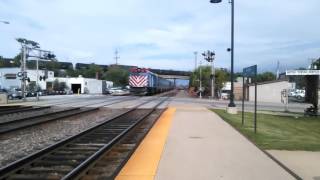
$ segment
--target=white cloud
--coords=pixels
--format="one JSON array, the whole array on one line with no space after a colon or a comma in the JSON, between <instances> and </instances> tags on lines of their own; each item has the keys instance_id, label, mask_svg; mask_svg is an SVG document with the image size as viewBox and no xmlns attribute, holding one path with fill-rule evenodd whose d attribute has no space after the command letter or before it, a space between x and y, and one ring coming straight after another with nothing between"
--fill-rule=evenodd
<instances>
[{"instance_id":1,"label":"white cloud","mask_svg":"<svg viewBox=\"0 0 320 180\"><path fill-rule=\"evenodd\" d=\"M13 57L18 51L19 46L13 39L17 37L25 37L39 42L43 48L54 51L62 61L94 62L100 64L113 63L113 52L118 47L120 51L120 63L159 68L180 69L189 70L193 68L193 51L203 51L209 49L215 49L217 56L216 62L217 66L229 67L230 54L226 51L230 44L230 7L227 0L220 4L211 4L206 0L202 1L192 0L164 0L160 1L154 0L125 0L121 1L113 0L93 0L89 1L81 0L46 0L41 1L35 0L22 1L14 0L2 0L0 4L0 18L11 21L11 25L0 24L0 56ZM236 2L236 32L235 61L238 71L244 66L259 63L260 69L271 70L275 68L277 59L288 66L300 66L307 63L307 59L311 57L319 57L320 26L318 22L320 1L316 0L300 1L285 0L281 1L276 0L262 1L243 0Z\"/></svg>"}]
</instances>

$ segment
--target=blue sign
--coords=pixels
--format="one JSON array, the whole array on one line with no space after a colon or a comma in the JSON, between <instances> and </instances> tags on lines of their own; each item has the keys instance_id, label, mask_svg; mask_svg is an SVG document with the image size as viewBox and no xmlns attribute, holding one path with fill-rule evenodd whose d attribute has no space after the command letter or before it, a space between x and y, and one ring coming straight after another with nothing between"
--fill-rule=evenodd
<instances>
[{"instance_id":1,"label":"blue sign","mask_svg":"<svg viewBox=\"0 0 320 180\"><path fill-rule=\"evenodd\" d=\"M243 76L248 77L253 77L257 75L257 65L252 65L254 66L247 67L243 69Z\"/></svg>"}]
</instances>

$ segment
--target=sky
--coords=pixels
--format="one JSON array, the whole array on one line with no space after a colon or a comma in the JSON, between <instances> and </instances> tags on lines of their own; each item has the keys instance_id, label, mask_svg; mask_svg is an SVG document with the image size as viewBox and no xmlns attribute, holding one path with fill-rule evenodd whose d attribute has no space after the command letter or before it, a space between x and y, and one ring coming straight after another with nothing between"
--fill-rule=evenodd
<instances>
[{"instance_id":1,"label":"sky","mask_svg":"<svg viewBox=\"0 0 320 180\"><path fill-rule=\"evenodd\" d=\"M230 53L225 50L230 47L230 4L225 0L219 4L210 4L208 0L96 0L0 0L0 20L9 21L9 26L0 22L0 55L4 57L14 57L19 51L19 45L14 39L20 37L25 38L39 42L42 49L53 51L60 61L69 61L75 63L115 64L114 53L117 48L120 56L119 64L132 65L149 68L156 68L180 70L193 70L195 66L195 60L194 52L198 51L198 64L202 59L202 64L206 64L201 53L207 50L212 50L216 52L215 67L230 68ZM235 0L235 71L241 71L245 67L257 64L259 71L276 71L277 61L279 61L281 70L308 66L313 58L320 58L320 21L319 0L300 1L296 0L272 0L264 1L242 0Z\"/></svg>"}]
</instances>

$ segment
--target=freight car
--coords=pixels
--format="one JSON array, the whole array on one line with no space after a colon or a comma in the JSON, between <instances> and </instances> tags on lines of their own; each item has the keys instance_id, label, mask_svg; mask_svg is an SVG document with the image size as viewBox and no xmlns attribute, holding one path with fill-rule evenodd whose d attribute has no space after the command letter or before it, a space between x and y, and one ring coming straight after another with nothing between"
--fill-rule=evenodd
<instances>
[{"instance_id":1,"label":"freight car","mask_svg":"<svg viewBox=\"0 0 320 180\"><path fill-rule=\"evenodd\" d=\"M129 79L130 91L132 94L139 95L149 95L163 92L171 90L175 87L172 81L159 77L160 76L154 73L153 73L147 69L143 68L131 68L130 71Z\"/></svg>"}]
</instances>

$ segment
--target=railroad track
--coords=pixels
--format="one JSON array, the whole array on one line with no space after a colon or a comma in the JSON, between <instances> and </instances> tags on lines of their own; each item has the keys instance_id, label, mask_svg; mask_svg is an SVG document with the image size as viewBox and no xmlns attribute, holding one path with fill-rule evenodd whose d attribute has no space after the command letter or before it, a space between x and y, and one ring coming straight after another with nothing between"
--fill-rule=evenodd
<instances>
[{"instance_id":1,"label":"railroad track","mask_svg":"<svg viewBox=\"0 0 320 180\"><path fill-rule=\"evenodd\" d=\"M2 110L6 110L22 107L19 105L12 105L8 106L6 105L4 106L0 106L0 111Z\"/></svg>"},{"instance_id":2,"label":"railroad track","mask_svg":"<svg viewBox=\"0 0 320 180\"><path fill-rule=\"evenodd\" d=\"M61 111L52 112L35 116L17 119L5 121L1 121L0 124L0 134L6 133L17 130L21 129L35 125L47 122L76 115L88 112L94 111L100 109L98 108L87 108L83 109L79 108L68 108L70 109L65 109Z\"/></svg>"},{"instance_id":3,"label":"railroad track","mask_svg":"<svg viewBox=\"0 0 320 180\"><path fill-rule=\"evenodd\" d=\"M3 108L0 109L0 112L3 112L13 110L18 110L29 109L33 107L31 106L22 106L18 105L20 106L7 106Z\"/></svg>"},{"instance_id":4,"label":"railroad track","mask_svg":"<svg viewBox=\"0 0 320 180\"><path fill-rule=\"evenodd\" d=\"M119 99L111 99L105 100L98 102L90 102L86 104L80 106L82 106L86 107L98 104L103 104L99 106L98 107L108 106L114 104L123 102L137 99L137 97L133 97L129 96L130 97L126 97ZM111 102L110 103L104 104L105 103L107 102ZM77 105L75 107L79 106L81 105Z\"/></svg>"},{"instance_id":5,"label":"railroad track","mask_svg":"<svg viewBox=\"0 0 320 180\"><path fill-rule=\"evenodd\" d=\"M103 106L93 107L85 107L96 104L100 104L108 101L110 100L106 100L101 102L96 103L91 103L87 104L81 108L79 107L75 107L63 110L39 115L35 116L17 119L5 121L1 121L0 124L0 134L2 134L25 128L36 125L44 123L51 121L60 119L77 115L89 112L98 110L102 107L106 105L110 105L123 102L126 101L135 99L137 99L132 97L130 98L126 98L118 100L111 101L110 103L102 105ZM33 108L39 110L49 108L47 107L41 107L37 108ZM16 112L22 112L17 110ZM28 109L29 111L32 109Z\"/></svg>"},{"instance_id":6,"label":"railroad track","mask_svg":"<svg viewBox=\"0 0 320 180\"><path fill-rule=\"evenodd\" d=\"M112 177L117 173L141 140L142 134L146 134L147 131L145 122L156 110L167 98L164 98L151 109L138 110L139 107L152 101L147 101L111 119L107 119L103 122L80 133L48 147L40 151L8 165L0 170L0 179L30 179L34 180L39 179L68 179L91 178L91 175L98 175L90 171L90 167L99 164L98 161L108 153L118 151L122 149L126 146L126 154L123 158L119 160L114 170L111 174ZM139 138L131 134L132 134L140 132ZM112 147L118 147L112 151Z\"/></svg>"},{"instance_id":7,"label":"railroad track","mask_svg":"<svg viewBox=\"0 0 320 180\"><path fill-rule=\"evenodd\" d=\"M13 114L16 113L27 112L41 110L50 108L50 106L37 107L29 106L18 106L20 107L6 109L4 110L0 109L0 116Z\"/></svg>"}]
</instances>

